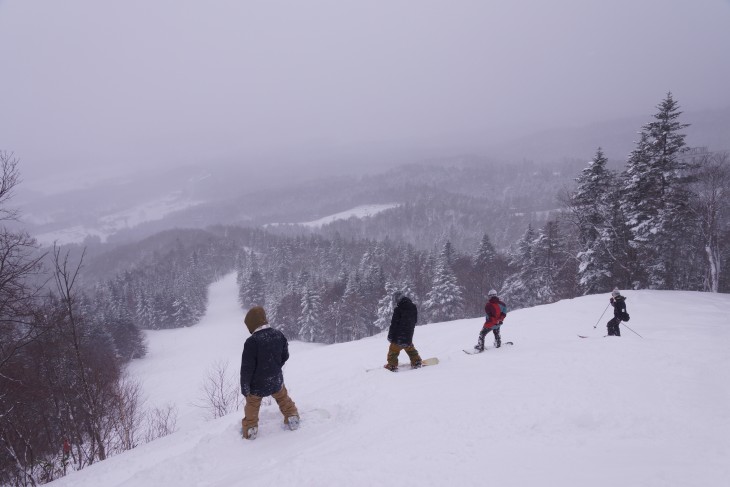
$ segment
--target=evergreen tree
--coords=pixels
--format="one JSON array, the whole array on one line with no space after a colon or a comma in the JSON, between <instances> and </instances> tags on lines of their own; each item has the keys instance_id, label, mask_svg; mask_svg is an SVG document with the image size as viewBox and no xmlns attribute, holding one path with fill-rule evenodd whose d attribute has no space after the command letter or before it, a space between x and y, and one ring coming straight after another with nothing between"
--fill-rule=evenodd
<instances>
[{"instance_id":1,"label":"evergreen tree","mask_svg":"<svg viewBox=\"0 0 730 487\"><path fill-rule=\"evenodd\" d=\"M299 331L299 335L302 340L309 342L322 341L324 337L323 334L322 320L323 314L322 305L319 292L314 286L307 286L302 290L301 305L301 313L298 321Z\"/></svg>"},{"instance_id":2,"label":"evergreen tree","mask_svg":"<svg viewBox=\"0 0 730 487\"><path fill-rule=\"evenodd\" d=\"M266 287L263 275L260 270L254 269L249 276L244 282L244 286L242 290L242 303L244 307L249 308L255 306L264 306L266 302Z\"/></svg>"},{"instance_id":3,"label":"evergreen tree","mask_svg":"<svg viewBox=\"0 0 730 487\"><path fill-rule=\"evenodd\" d=\"M531 268L533 277L532 287L534 286L535 300L540 304L551 303L563 298L572 297L574 293L575 261L569 252L564 238L560 230L560 224L556 221L548 221L532 244Z\"/></svg>"},{"instance_id":4,"label":"evergreen tree","mask_svg":"<svg viewBox=\"0 0 730 487\"><path fill-rule=\"evenodd\" d=\"M688 226L691 221L689 210L690 194L688 188L690 165L680 156L685 150L685 136L681 131L688 126L677 121L681 113L670 92L658 106L653 121L642 127L641 138L627 163L621 205L633 238L631 243L637 251L638 262L645 273L637 284L658 289L673 289L679 276L687 270L682 267L682 251L686 249L686 243L682 237L688 232Z\"/></svg>"},{"instance_id":5,"label":"evergreen tree","mask_svg":"<svg viewBox=\"0 0 730 487\"><path fill-rule=\"evenodd\" d=\"M389 328L394 308L393 295L398 288L396 284L390 282L386 282L385 287L385 293L378 302L378 306L376 318L374 324L375 328L381 331Z\"/></svg>"},{"instance_id":6,"label":"evergreen tree","mask_svg":"<svg viewBox=\"0 0 730 487\"><path fill-rule=\"evenodd\" d=\"M533 259L533 249L536 235L530 223L526 231L517 243L514 250L510 254L510 266L512 272L505 281L505 285L501 295L509 304L510 308L529 307L534 306L541 303L537 297L537 287L538 281L534 270Z\"/></svg>"},{"instance_id":7,"label":"evergreen tree","mask_svg":"<svg viewBox=\"0 0 730 487\"><path fill-rule=\"evenodd\" d=\"M614 284L612 269L614 265L607 245L610 245L610 221L612 208L610 206L611 197L617 190L614 175L606 168L607 160L599 147L594 158L576 179L577 187L570 197L570 209L578 231L579 252L577 256L579 262L578 277L582 293L587 294L610 290Z\"/></svg>"},{"instance_id":8,"label":"evergreen tree","mask_svg":"<svg viewBox=\"0 0 730 487\"><path fill-rule=\"evenodd\" d=\"M375 311L366 298L363 283L357 272L349 277L342 300L343 305L342 312L343 318L342 335L343 341L349 341L359 339L371 335L371 326L375 319Z\"/></svg>"},{"instance_id":9,"label":"evergreen tree","mask_svg":"<svg viewBox=\"0 0 730 487\"><path fill-rule=\"evenodd\" d=\"M456 278L449 262L453 251L450 242L447 241L442 250L436 262L436 267L432 287L428 293L424 305L425 311L431 322L436 322L447 321L463 317L463 308L464 304L463 295L463 291Z\"/></svg>"}]
</instances>

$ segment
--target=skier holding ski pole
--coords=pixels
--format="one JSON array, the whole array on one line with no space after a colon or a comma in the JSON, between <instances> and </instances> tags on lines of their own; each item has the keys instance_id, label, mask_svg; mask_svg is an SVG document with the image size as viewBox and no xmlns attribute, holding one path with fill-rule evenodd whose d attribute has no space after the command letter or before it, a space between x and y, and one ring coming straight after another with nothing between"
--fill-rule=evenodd
<instances>
[{"instance_id":1,"label":"skier holding ski pole","mask_svg":"<svg viewBox=\"0 0 730 487\"><path fill-rule=\"evenodd\" d=\"M605 313L608 309L611 304L612 303L609 303L604 310L597 321L593 328L595 329L600 322L603 317Z\"/></svg>"},{"instance_id":2,"label":"skier holding ski pole","mask_svg":"<svg viewBox=\"0 0 730 487\"><path fill-rule=\"evenodd\" d=\"M626 310L626 304L625 302L626 298L620 294L618 287L613 289L609 303L614 307L614 316L607 324L608 336L621 336L619 325L622 321L628 321L629 316Z\"/></svg>"}]
</instances>

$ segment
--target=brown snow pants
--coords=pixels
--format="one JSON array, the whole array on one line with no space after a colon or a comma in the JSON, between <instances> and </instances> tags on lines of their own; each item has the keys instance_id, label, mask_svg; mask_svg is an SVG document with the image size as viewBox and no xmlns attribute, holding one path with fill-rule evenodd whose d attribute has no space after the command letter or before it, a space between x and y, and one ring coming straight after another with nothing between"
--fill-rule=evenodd
<instances>
[{"instance_id":1,"label":"brown snow pants","mask_svg":"<svg viewBox=\"0 0 730 487\"><path fill-rule=\"evenodd\" d=\"M403 349L407 354L409 358L412 365L422 361L417 350L413 344L405 345L399 345L391 342L388 352L387 357L387 361L388 365L394 366L398 367L398 356Z\"/></svg>"},{"instance_id":2,"label":"brown snow pants","mask_svg":"<svg viewBox=\"0 0 730 487\"><path fill-rule=\"evenodd\" d=\"M263 397L250 394L246 398L246 402L244 408L244 417L242 421L243 432L244 438L248 438L247 433L248 429L258 425L260 407ZM288 425L288 418L292 416L298 416L299 414L295 404L289 396L285 386L283 386L280 390L272 395L278 405L280 410L284 417L284 423Z\"/></svg>"}]
</instances>

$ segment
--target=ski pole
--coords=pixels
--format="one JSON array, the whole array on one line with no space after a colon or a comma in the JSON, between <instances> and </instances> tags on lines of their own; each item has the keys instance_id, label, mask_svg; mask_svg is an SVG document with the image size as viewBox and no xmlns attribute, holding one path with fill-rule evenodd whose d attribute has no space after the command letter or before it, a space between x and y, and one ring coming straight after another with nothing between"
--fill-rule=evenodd
<instances>
[{"instance_id":1,"label":"ski pole","mask_svg":"<svg viewBox=\"0 0 730 487\"><path fill-rule=\"evenodd\" d=\"M638 336L643 339L643 336L642 336L626 325L624 324L623 326L631 331Z\"/></svg>"},{"instance_id":2,"label":"ski pole","mask_svg":"<svg viewBox=\"0 0 730 487\"><path fill-rule=\"evenodd\" d=\"M606 307L596 323L593 328L595 329L599 323L605 313L610 305L610 301L608 306Z\"/></svg>"}]
</instances>

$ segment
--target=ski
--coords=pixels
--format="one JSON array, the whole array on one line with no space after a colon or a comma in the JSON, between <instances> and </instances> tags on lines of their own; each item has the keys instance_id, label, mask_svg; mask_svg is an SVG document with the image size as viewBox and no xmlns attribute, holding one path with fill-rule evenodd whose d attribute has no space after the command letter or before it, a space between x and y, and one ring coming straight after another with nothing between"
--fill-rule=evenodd
<instances>
[{"instance_id":1,"label":"ski","mask_svg":"<svg viewBox=\"0 0 730 487\"><path fill-rule=\"evenodd\" d=\"M472 355L482 353L487 350L496 348L498 347L490 346L486 346L484 350L482 351L478 351L475 349L468 350L463 348L463 352L467 354ZM509 345L514 345L514 343L510 341L502 343L502 346Z\"/></svg>"}]
</instances>

